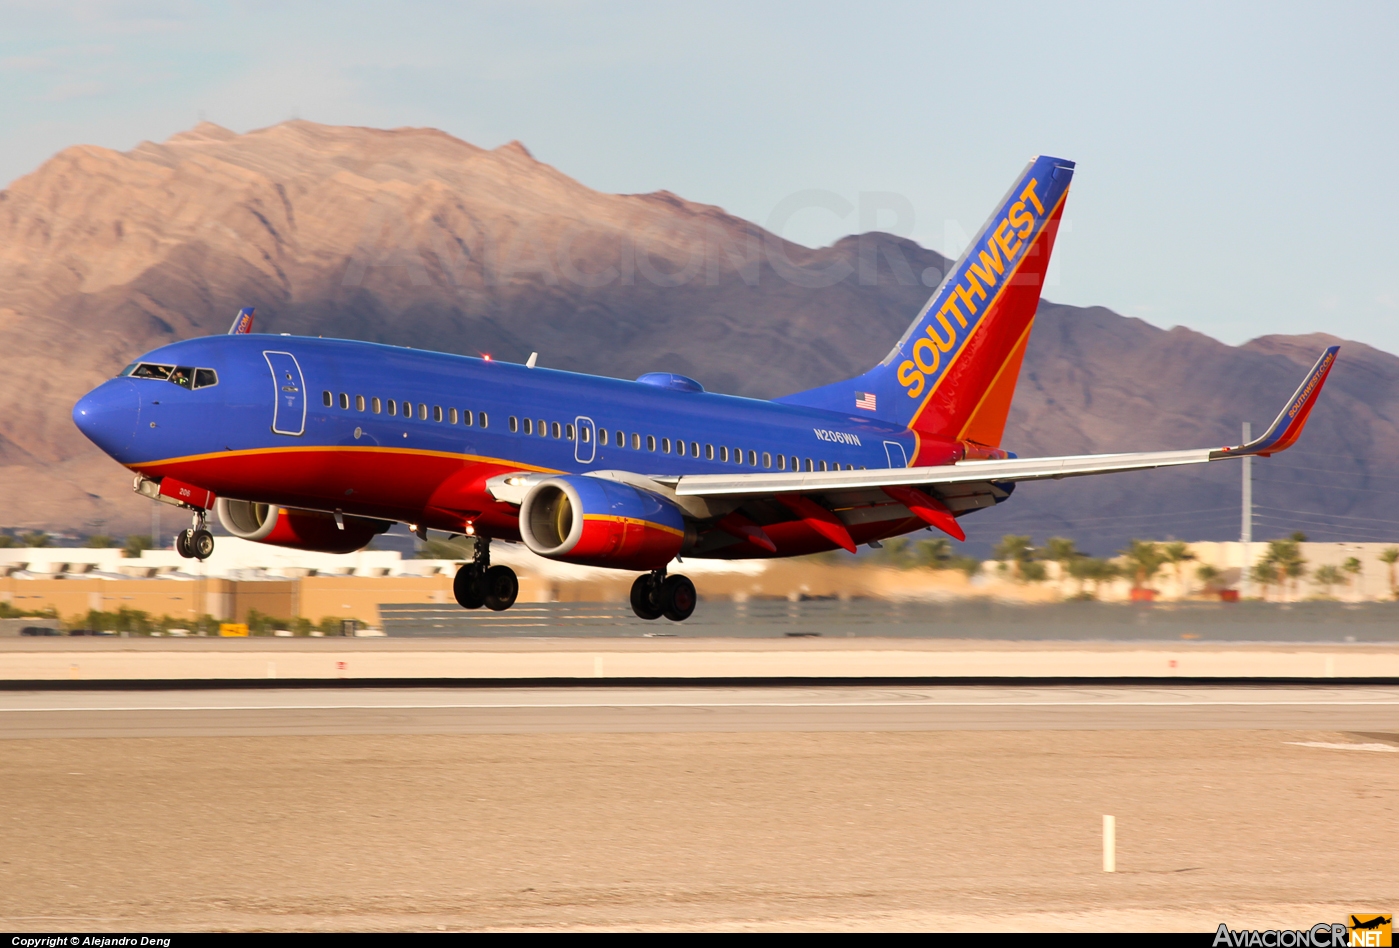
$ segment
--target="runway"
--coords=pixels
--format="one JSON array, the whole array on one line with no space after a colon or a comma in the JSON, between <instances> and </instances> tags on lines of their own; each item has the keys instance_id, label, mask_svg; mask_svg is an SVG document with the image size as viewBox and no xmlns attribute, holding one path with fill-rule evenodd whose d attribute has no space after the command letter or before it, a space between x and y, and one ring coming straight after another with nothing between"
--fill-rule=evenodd
<instances>
[{"instance_id":1,"label":"runway","mask_svg":"<svg viewBox=\"0 0 1399 948\"><path fill-rule=\"evenodd\" d=\"M1399 688L1376 686L1213 687L1066 686L818 687L577 687L551 688L378 688L0 692L0 738L308 736L312 735L905 731L1191 730L1289 730L1399 732Z\"/></svg>"}]
</instances>

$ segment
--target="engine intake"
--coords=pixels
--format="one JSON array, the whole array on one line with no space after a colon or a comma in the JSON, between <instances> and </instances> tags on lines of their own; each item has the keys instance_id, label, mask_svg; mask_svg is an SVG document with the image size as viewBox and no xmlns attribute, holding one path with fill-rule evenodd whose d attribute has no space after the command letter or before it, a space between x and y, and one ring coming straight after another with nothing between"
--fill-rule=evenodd
<instances>
[{"instance_id":1,"label":"engine intake","mask_svg":"<svg viewBox=\"0 0 1399 948\"><path fill-rule=\"evenodd\" d=\"M342 515L343 530L333 515L317 511L282 507L220 497L215 504L216 514L221 524L235 537L289 548L328 553L349 553L362 549L376 536L385 532L393 525L390 521Z\"/></svg>"},{"instance_id":2,"label":"engine intake","mask_svg":"<svg viewBox=\"0 0 1399 948\"><path fill-rule=\"evenodd\" d=\"M519 521L521 536L528 548L541 556L562 561L620 569L657 570L694 545L695 533L678 506L659 494L629 485L587 476L561 476L542 481L532 487L521 503Z\"/></svg>"}]
</instances>

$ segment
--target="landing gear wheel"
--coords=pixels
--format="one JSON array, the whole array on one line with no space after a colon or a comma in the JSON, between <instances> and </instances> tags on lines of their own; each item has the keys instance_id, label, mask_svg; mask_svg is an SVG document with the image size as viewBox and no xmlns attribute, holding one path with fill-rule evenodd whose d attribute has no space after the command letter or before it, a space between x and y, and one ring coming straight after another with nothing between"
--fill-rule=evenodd
<instances>
[{"instance_id":1,"label":"landing gear wheel","mask_svg":"<svg viewBox=\"0 0 1399 948\"><path fill-rule=\"evenodd\" d=\"M484 592L480 569L474 563L463 565L458 571L454 580L454 595L459 604L465 609L480 609L484 603Z\"/></svg>"},{"instance_id":2,"label":"landing gear wheel","mask_svg":"<svg viewBox=\"0 0 1399 948\"><path fill-rule=\"evenodd\" d=\"M497 612L509 609L515 602L519 589L518 580L513 570L506 566L499 565L488 568L483 576L484 603L487 608Z\"/></svg>"},{"instance_id":3,"label":"landing gear wheel","mask_svg":"<svg viewBox=\"0 0 1399 948\"><path fill-rule=\"evenodd\" d=\"M656 582L651 574L643 574L636 579L631 589L630 596L630 602L634 612L638 617L647 620L654 620L660 618L663 613L662 609L655 601Z\"/></svg>"},{"instance_id":4,"label":"landing gear wheel","mask_svg":"<svg viewBox=\"0 0 1399 948\"><path fill-rule=\"evenodd\" d=\"M187 539L186 546L193 557L201 561L205 560L213 553L215 546L215 540L211 532L202 528L194 531Z\"/></svg>"},{"instance_id":5,"label":"landing gear wheel","mask_svg":"<svg viewBox=\"0 0 1399 948\"><path fill-rule=\"evenodd\" d=\"M664 605L663 614L669 620L679 622L689 618L696 606L697 596L693 583L684 575L677 575L667 578L661 588L659 598Z\"/></svg>"},{"instance_id":6,"label":"landing gear wheel","mask_svg":"<svg viewBox=\"0 0 1399 948\"><path fill-rule=\"evenodd\" d=\"M193 531L191 529L187 529L178 533L175 539L175 550L182 558L193 558L194 554L190 545L190 536Z\"/></svg>"}]
</instances>

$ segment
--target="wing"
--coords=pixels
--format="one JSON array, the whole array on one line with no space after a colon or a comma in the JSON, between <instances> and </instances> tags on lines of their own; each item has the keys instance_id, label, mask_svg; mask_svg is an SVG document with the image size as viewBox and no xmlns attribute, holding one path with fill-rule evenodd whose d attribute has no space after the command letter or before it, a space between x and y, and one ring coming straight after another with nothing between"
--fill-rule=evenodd
<instances>
[{"instance_id":1,"label":"wing","mask_svg":"<svg viewBox=\"0 0 1399 948\"><path fill-rule=\"evenodd\" d=\"M956 517L1006 500L1017 482L1174 467L1256 455L1269 456L1290 446L1297 441L1339 350L1334 346L1326 349L1267 432L1247 444L1219 448L997 460L971 460L940 466L813 472L647 476L621 471L596 471L589 474L631 483L668 496L706 526L697 549L686 555L718 556L791 555L793 544L782 540L786 534L816 536L853 552L859 537L893 536L917 527L920 521L960 540L966 539ZM517 504L534 480L548 475L496 477L489 483L495 498Z\"/></svg>"}]
</instances>

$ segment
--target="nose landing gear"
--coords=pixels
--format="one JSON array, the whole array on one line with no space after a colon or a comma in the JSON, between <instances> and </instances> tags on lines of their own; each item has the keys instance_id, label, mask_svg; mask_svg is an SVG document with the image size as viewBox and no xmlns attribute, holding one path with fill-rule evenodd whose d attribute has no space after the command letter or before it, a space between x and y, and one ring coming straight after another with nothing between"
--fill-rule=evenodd
<instances>
[{"instance_id":1,"label":"nose landing gear","mask_svg":"<svg viewBox=\"0 0 1399 948\"><path fill-rule=\"evenodd\" d=\"M697 603L697 595L693 583L683 575L667 576L664 568L638 577L631 588L630 601L635 614L642 619L653 620L664 616L672 621L680 622L690 617Z\"/></svg>"},{"instance_id":2,"label":"nose landing gear","mask_svg":"<svg viewBox=\"0 0 1399 948\"><path fill-rule=\"evenodd\" d=\"M516 600L519 588L517 576L509 567L501 565L490 566L489 546L490 538L476 535L472 561L459 569L454 580L454 595L460 605L467 609L477 609L483 606L494 611L508 610Z\"/></svg>"},{"instance_id":3,"label":"nose landing gear","mask_svg":"<svg viewBox=\"0 0 1399 948\"><path fill-rule=\"evenodd\" d=\"M175 549L183 558L195 558L203 562L214 552L215 542L213 535L206 527L206 512L201 509L194 513L191 527L178 534L175 541Z\"/></svg>"}]
</instances>

